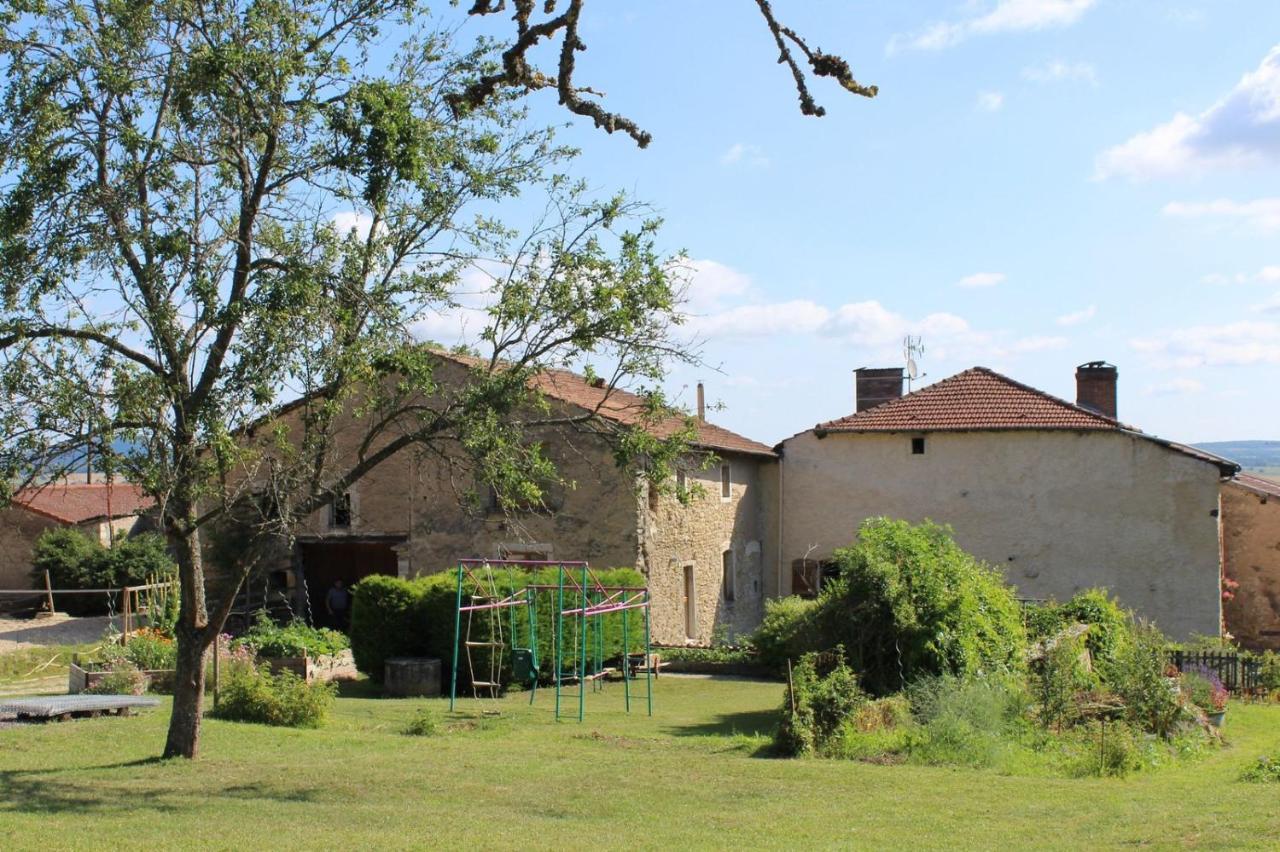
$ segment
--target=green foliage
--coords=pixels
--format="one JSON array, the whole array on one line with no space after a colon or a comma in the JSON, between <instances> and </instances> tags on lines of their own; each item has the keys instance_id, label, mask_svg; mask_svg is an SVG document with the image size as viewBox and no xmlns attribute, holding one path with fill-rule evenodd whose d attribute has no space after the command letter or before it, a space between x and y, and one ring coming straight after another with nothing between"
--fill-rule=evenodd
<instances>
[{"instance_id":1,"label":"green foliage","mask_svg":"<svg viewBox=\"0 0 1280 852\"><path fill-rule=\"evenodd\" d=\"M1261 686L1271 692L1280 691L1280 655L1272 651L1267 651L1261 656L1259 676Z\"/></svg>"},{"instance_id":2,"label":"green foliage","mask_svg":"<svg viewBox=\"0 0 1280 852\"><path fill-rule=\"evenodd\" d=\"M336 684L320 682L308 683L291 671L282 671L273 675L268 667L243 663L228 666L222 677L216 716L223 719L277 726L316 728L323 723L336 697Z\"/></svg>"},{"instance_id":3,"label":"green foliage","mask_svg":"<svg viewBox=\"0 0 1280 852\"><path fill-rule=\"evenodd\" d=\"M128 585L143 585L149 582L166 580L174 576L175 566L162 536L152 533L120 538L109 549L74 527L56 527L47 530L37 539L33 554L33 579L42 587L44 570L48 570L53 587L67 589L116 589ZM73 615L94 615L109 612L110 602L105 594L62 595L57 602L58 608Z\"/></svg>"},{"instance_id":4,"label":"green foliage","mask_svg":"<svg viewBox=\"0 0 1280 852\"><path fill-rule=\"evenodd\" d=\"M842 643L868 691L884 695L920 678L945 674L961 676L1018 671L1024 666L1026 638L1018 603L1001 575L962 550L953 540L950 529L927 521L918 525L880 517L864 522L855 545L835 552L842 579L823 590L817 615L820 640L826 648Z\"/></svg>"},{"instance_id":5,"label":"green foliage","mask_svg":"<svg viewBox=\"0 0 1280 852\"><path fill-rule=\"evenodd\" d=\"M1172 683L1166 676L1166 639L1153 625L1137 624L1133 627L1129 641L1122 643L1115 659L1107 669L1104 678L1105 683L1118 696L1125 707L1126 718L1141 729L1167 738L1173 734L1183 712L1176 683Z\"/></svg>"},{"instance_id":6,"label":"green foliage","mask_svg":"<svg viewBox=\"0 0 1280 852\"><path fill-rule=\"evenodd\" d=\"M1280 783L1280 754L1265 754L1261 756L1242 773L1241 780L1254 783Z\"/></svg>"},{"instance_id":7,"label":"green foliage","mask_svg":"<svg viewBox=\"0 0 1280 852\"><path fill-rule=\"evenodd\" d=\"M1105 670L1123 652L1130 637L1132 618L1104 589L1090 589L1077 594L1058 609L1064 623L1078 622L1087 624L1090 628L1086 636L1086 644L1096 665Z\"/></svg>"},{"instance_id":8,"label":"green foliage","mask_svg":"<svg viewBox=\"0 0 1280 852\"><path fill-rule=\"evenodd\" d=\"M124 658L144 671L174 670L176 663L176 645L172 639L150 632L140 633L131 636L124 648Z\"/></svg>"},{"instance_id":9,"label":"green foliage","mask_svg":"<svg viewBox=\"0 0 1280 852\"><path fill-rule=\"evenodd\" d=\"M1100 721L1091 721L1061 735L1059 742L1059 767L1063 773L1071 777L1124 777L1143 768L1150 761L1145 752L1144 731L1124 722L1107 723L1104 728Z\"/></svg>"},{"instance_id":10,"label":"green foliage","mask_svg":"<svg viewBox=\"0 0 1280 852\"><path fill-rule=\"evenodd\" d=\"M945 675L916 682L909 691L912 709L918 725L909 732L906 742L906 750L912 762L972 766L989 766L1026 732L1027 694L1015 680L994 677L966 678Z\"/></svg>"},{"instance_id":11,"label":"green foliage","mask_svg":"<svg viewBox=\"0 0 1280 852\"><path fill-rule=\"evenodd\" d=\"M140 695L147 689L147 680L137 666L130 662L125 662L117 664L94 684L84 691L91 694L116 695Z\"/></svg>"},{"instance_id":12,"label":"green foliage","mask_svg":"<svg viewBox=\"0 0 1280 852\"><path fill-rule=\"evenodd\" d=\"M401 731L404 735L430 737L440 733L441 727L436 714L429 708L420 708L409 721Z\"/></svg>"},{"instance_id":13,"label":"green foliage","mask_svg":"<svg viewBox=\"0 0 1280 852\"><path fill-rule=\"evenodd\" d=\"M859 686L856 674L847 666L843 648L836 647L831 653L806 653L793 668L785 693L781 721L775 736L775 748L779 753L790 756L827 756L837 752L845 726L853 719L860 706L867 702L867 697Z\"/></svg>"},{"instance_id":14,"label":"green foliage","mask_svg":"<svg viewBox=\"0 0 1280 852\"><path fill-rule=\"evenodd\" d=\"M279 625L264 611L259 610L251 629L237 640L237 644L245 645L262 657L332 656L350 647L350 641L346 635L336 630L308 626L305 622L296 619L285 625Z\"/></svg>"},{"instance_id":15,"label":"green foliage","mask_svg":"<svg viewBox=\"0 0 1280 852\"><path fill-rule=\"evenodd\" d=\"M816 617L818 610L818 601L789 596L783 598L766 600L763 620L751 638L751 643L757 651L761 663L778 673L785 672L788 660L795 661L808 651L821 650L818 646Z\"/></svg>"},{"instance_id":16,"label":"green foliage","mask_svg":"<svg viewBox=\"0 0 1280 852\"><path fill-rule=\"evenodd\" d=\"M1033 641L1044 640L1057 634L1066 624L1060 605L1050 601L1025 604L1023 608L1023 616L1025 628L1029 639Z\"/></svg>"},{"instance_id":17,"label":"green foliage","mask_svg":"<svg viewBox=\"0 0 1280 852\"><path fill-rule=\"evenodd\" d=\"M369 576L352 588L351 643L357 668L379 684L383 680L385 659L400 656L423 656L441 659L447 679L453 655L457 580L455 570L409 580L380 575ZM535 595L537 652L543 678L551 675L555 637L555 592L542 590ZM556 585L558 574L554 568L535 571L493 570L491 582L499 595L509 595L528 585ZM529 614L525 606L497 612L506 647L525 647L529 631ZM603 658L609 661L622 653L622 614L603 616ZM646 584L643 575L631 568L593 571L596 578L606 586L640 587ZM566 619L563 660L567 669L575 664L580 652L581 635L574 621ZM630 613L630 653L643 651L643 625L637 612ZM491 641L490 620L485 612L473 617L472 641ZM510 683L510 655L503 663L503 683ZM487 584L490 574L482 570L477 573ZM459 674L459 687L464 686L465 668Z\"/></svg>"},{"instance_id":18,"label":"green foliage","mask_svg":"<svg viewBox=\"0 0 1280 852\"><path fill-rule=\"evenodd\" d=\"M1032 694L1039 706L1038 717L1042 725L1060 727L1073 723L1077 714L1076 698L1079 693L1092 689L1098 685L1097 679L1084 665L1082 659L1086 646L1084 636L1061 635L1057 638L1046 640L1047 645L1044 655L1032 668L1030 683Z\"/></svg>"},{"instance_id":19,"label":"green foliage","mask_svg":"<svg viewBox=\"0 0 1280 852\"><path fill-rule=\"evenodd\" d=\"M655 648L656 652L661 654L663 660L673 662L718 663L736 665L752 665L758 662L757 654L749 648L713 647L708 648L696 647L673 647Z\"/></svg>"}]
</instances>

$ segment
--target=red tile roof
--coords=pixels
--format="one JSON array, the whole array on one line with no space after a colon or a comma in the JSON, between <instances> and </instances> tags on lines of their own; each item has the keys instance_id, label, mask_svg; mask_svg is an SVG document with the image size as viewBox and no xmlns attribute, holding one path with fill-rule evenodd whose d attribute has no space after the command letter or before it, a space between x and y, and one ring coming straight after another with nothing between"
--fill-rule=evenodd
<instances>
[{"instance_id":1,"label":"red tile roof","mask_svg":"<svg viewBox=\"0 0 1280 852\"><path fill-rule=\"evenodd\" d=\"M153 505L152 499L144 494L139 486L126 483L69 483L60 481L18 491L13 498L13 504L38 514L69 524L77 524L92 520L133 516L141 513Z\"/></svg>"},{"instance_id":2,"label":"red tile roof","mask_svg":"<svg viewBox=\"0 0 1280 852\"><path fill-rule=\"evenodd\" d=\"M816 429L831 432L898 432L1031 429L1104 430L1114 431L1123 428L1117 421L1020 383L984 367L974 367L915 392L854 414L819 425Z\"/></svg>"},{"instance_id":3,"label":"red tile roof","mask_svg":"<svg viewBox=\"0 0 1280 852\"><path fill-rule=\"evenodd\" d=\"M1280 482L1242 472L1235 475L1229 482L1264 496L1280 498Z\"/></svg>"},{"instance_id":4,"label":"red tile roof","mask_svg":"<svg viewBox=\"0 0 1280 852\"><path fill-rule=\"evenodd\" d=\"M1217 466L1225 477L1240 470L1235 463L1202 450L1149 435L1109 417L1074 404L1009 378L985 367L974 367L915 392L854 414L816 426L817 433L1046 430L1122 432L1151 441L1174 451Z\"/></svg>"},{"instance_id":5,"label":"red tile roof","mask_svg":"<svg viewBox=\"0 0 1280 852\"><path fill-rule=\"evenodd\" d=\"M635 425L643 419L648 410L643 397L615 387L610 389L606 384L593 385L584 376L565 370L549 370L533 379L534 386L547 396L596 413L601 417L623 425ZM777 455L773 448L713 424L705 422L694 422L695 434L692 442L695 446L716 451L773 457ZM650 425L648 431L660 438L670 436L685 426L685 417L670 416Z\"/></svg>"}]
</instances>

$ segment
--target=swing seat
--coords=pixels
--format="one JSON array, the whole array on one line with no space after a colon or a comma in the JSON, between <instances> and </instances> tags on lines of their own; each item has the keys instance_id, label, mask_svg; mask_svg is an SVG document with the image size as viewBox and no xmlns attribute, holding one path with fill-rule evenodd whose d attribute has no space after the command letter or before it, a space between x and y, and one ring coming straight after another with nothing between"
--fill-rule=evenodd
<instances>
[{"instance_id":1,"label":"swing seat","mask_svg":"<svg viewBox=\"0 0 1280 852\"><path fill-rule=\"evenodd\" d=\"M538 676L538 670L534 660L534 653L532 649L520 648L512 648L512 657L513 681L520 683L535 683Z\"/></svg>"}]
</instances>

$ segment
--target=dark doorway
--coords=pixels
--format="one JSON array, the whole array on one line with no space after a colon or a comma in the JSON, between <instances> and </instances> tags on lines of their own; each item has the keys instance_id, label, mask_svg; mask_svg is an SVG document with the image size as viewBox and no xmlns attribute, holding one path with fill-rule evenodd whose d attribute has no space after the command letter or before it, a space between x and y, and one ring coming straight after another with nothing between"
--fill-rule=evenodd
<instances>
[{"instance_id":1,"label":"dark doorway","mask_svg":"<svg viewBox=\"0 0 1280 852\"><path fill-rule=\"evenodd\" d=\"M335 580L342 580L344 585L349 587L365 577L373 574L398 575L398 555L393 548L403 539L369 540L339 540L330 539L321 541L299 543L301 562L312 620L315 625L331 626L325 606L325 598Z\"/></svg>"}]
</instances>

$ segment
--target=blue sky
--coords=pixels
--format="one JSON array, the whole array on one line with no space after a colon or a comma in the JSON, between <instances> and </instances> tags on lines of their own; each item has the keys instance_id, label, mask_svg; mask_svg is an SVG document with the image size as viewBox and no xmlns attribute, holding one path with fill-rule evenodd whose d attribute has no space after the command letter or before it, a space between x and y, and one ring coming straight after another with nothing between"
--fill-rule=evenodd
<instances>
[{"instance_id":1,"label":"blue sky","mask_svg":"<svg viewBox=\"0 0 1280 852\"><path fill-rule=\"evenodd\" d=\"M576 169L602 191L622 188L655 205L664 217L667 247L687 249L695 272L690 310L712 368L675 370L668 390L688 405L697 379L723 407L714 420L767 443L851 411L853 368L900 365L903 334L923 335L925 384L979 363L1063 397L1074 398L1074 365L1102 358L1120 366L1119 416L1149 432L1187 441L1280 437L1280 83L1280 4L1272 0L967 0L910 3L773 0L777 16L822 49L847 57L859 82L879 85L881 96L868 102L819 79L812 88L829 115L805 119L754 3L721 1L599 0L586 6L578 81L606 92L608 106L637 120L655 136L648 150L576 123L564 135L585 150ZM564 122L551 93L531 98L536 120Z\"/></svg>"}]
</instances>

